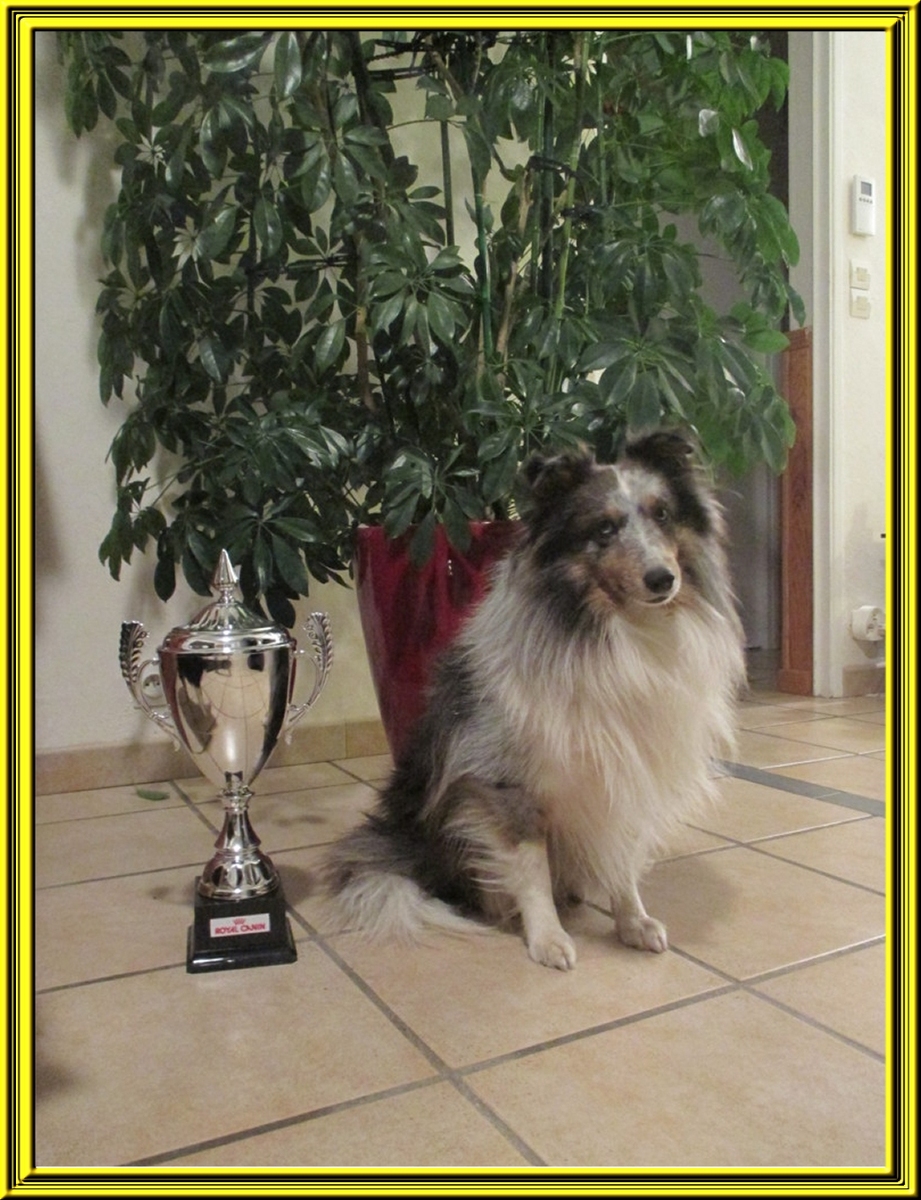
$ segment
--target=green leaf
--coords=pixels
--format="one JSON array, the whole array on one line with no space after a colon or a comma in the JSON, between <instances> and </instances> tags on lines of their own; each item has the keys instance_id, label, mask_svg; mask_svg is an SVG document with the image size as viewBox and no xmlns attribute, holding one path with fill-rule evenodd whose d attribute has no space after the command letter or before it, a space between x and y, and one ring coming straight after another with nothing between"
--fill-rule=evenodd
<instances>
[{"instance_id":1,"label":"green leaf","mask_svg":"<svg viewBox=\"0 0 921 1200\"><path fill-rule=\"evenodd\" d=\"M286 31L281 33L275 46L274 75L276 90L280 99L287 99L299 88L302 78L302 63L300 47L296 35L293 31Z\"/></svg>"},{"instance_id":2,"label":"green leaf","mask_svg":"<svg viewBox=\"0 0 921 1200\"><path fill-rule=\"evenodd\" d=\"M226 383L232 364L232 359L218 338L205 335L199 341L199 350L201 361L209 377L217 383Z\"/></svg>"},{"instance_id":3,"label":"green leaf","mask_svg":"<svg viewBox=\"0 0 921 1200\"><path fill-rule=\"evenodd\" d=\"M627 398L626 411L628 425L634 430L639 430L656 427L660 423L662 410L661 399L657 388L654 373L647 371L637 373L634 385Z\"/></svg>"},{"instance_id":4,"label":"green leaf","mask_svg":"<svg viewBox=\"0 0 921 1200\"><path fill-rule=\"evenodd\" d=\"M436 514L431 510L421 521L410 542L409 553L412 564L418 568L424 566L430 559L434 548L435 534L437 522Z\"/></svg>"},{"instance_id":5,"label":"green leaf","mask_svg":"<svg viewBox=\"0 0 921 1200\"><path fill-rule=\"evenodd\" d=\"M364 125L352 127L343 134L343 141L347 144L355 144L365 146L378 146L387 144L387 138L383 131L375 127Z\"/></svg>"},{"instance_id":6,"label":"green leaf","mask_svg":"<svg viewBox=\"0 0 921 1200\"><path fill-rule=\"evenodd\" d=\"M261 195L254 206L253 216L257 237L261 246L263 259L272 258L278 251L283 241L283 226L279 212L273 201Z\"/></svg>"},{"instance_id":7,"label":"green leaf","mask_svg":"<svg viewBox=\"0 0 921 1200\"><path fill-rule=\"evenodd\" d=\"M746 345L760 353L771 354L783 351L789 344L789 340L785 334L778 330L764 328L745 335L744 340Z\"/></svg>"},{"instance_id":8,"label":"green leaf","mask_svg":"<svg viewBox=\"0 0 921 1200\"><path fill-rule=\"evenodd\" d=\"M576 369L580 373L586 373L607 368L622 360L630 351L631 347L626 341L598 343L587 348L579 358Z\"/></svg>"},{"instance_id":9,"label":"green leaf","mask_svg":"<svg viewBox=\"0 0 921 1200\"><path fill-rule=\"evenodd\" d=\"M300 595L306 595L309 589L309 585L304 563L299 552L286 541L273 533L270 538L276 566L281 577L285 583Z\"/></svg>"},{"instance_id":10,"label":"green leaf","mask_svg":"<svg viewBox=\"0 0 921 1200\"><path fill-rule=\"evenodd\" d=\"M387 536L393 539L402 535L410 526L414 520L418 501L418 494L414 488L409 490L400 502L388 508L384 514L384 528Z\"/></svg>"},{"instance_id":11,"label":"green leaf","mask_svg":"<svg viewBox=\"0 0 921 1200\"><path fill-rule=\"evenodd\" d=\"M235 206L224 205L211 220L206 223L198 237L197 242L199 257L209 261L219 257L229 243L234 231L236 220L237 210Z\"/></svg>"},{"instance_id":12,"label":"green leaf","mask_svg":"<svg viewBox=\"0 0 921 1200\"><path fill-rule=\"evenodd\" d=\"M446 497L442 514L444 526L450 543L463 554L468 548L471 540L471 532L469 520L459 505L451 497Z\"/></svg>"},{"instance_id":13,"label":"green leaf","mask_svg":"<svg viewBox=\"0 0 921 1200\"><path fill-rule=\"evenodd\" d=\"M154 587L158 598L165 602L171 598L175 590L175 563L172 557L167 555L161 555L158 559L154 574Z\"/></svg>"},{"instance_id":14,"label":"green leaf","mask_svg":"<svg viewBox=\"0 0 921 1200\"><path fill-rule=\"evenodd\" d=\"M426 305L428 320L431 331L442 343L450 343L455 333L455 321L450 307L437 292L433 292L429 295Z\"/></svg>"},{"instance_id":15,"label":"green leaf","mask_svg":"<svg viewBox=\"0 0 921 1200\"><path fill-rule=\"evenodd\" d=\"M166 791L144 788L136 788L136 794L139 798L151 801L162 801L170 798L170 793Z\"/></svg>"},{"instance_id":16,"label":"green leaf","mask_svg":"<svg viewBox=\"0 0 921 1200\"><path fill-rule=\"evenodd\" d=\"M272 36L271 32L252 31L218 43L210 48L203 56L205 64L214 73L233 73L258 64Z\"/></svg>"},{"instance_id":17,"label":"green leaf","mask_svg":"<svg viewBox=\"0 0 921 1200\"><path fill-rule=\"evenodd\" d=\"M227 148L224 142L220 127L218 110L215 106L207 111L202 119L199 131L199 152L206 167L213 178L218 179L223 175L227 158Z\"/></svg>"},{"instance_id":18,"label":"green leaf","mask_svg":"<svg viewBox=\"0 0 921 1200\"><path fill-rule=\"evenodd\" d=\"M330 323L324 330L317 342L314 354L314 370L320 376L337 362L344 346L346 329L344 320L340 319Z\"/></svg>"}]
</instances>

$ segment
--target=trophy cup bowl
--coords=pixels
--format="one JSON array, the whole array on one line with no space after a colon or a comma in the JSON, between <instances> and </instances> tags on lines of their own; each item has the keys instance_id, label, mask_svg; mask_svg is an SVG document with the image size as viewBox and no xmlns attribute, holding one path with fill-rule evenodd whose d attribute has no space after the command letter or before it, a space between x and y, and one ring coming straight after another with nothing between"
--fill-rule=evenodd
<instances>
[{"instance_id":1,"label":"trophy cup bowl","mask_svg":"<svg viewBox=\"0 0 921 1200\"><path fill-rule=\"evenodd\" d=\"M139 621L123 622L119 658L122 674L139 708L188 752L196 766L217 787L225 815L215 852L196 881L195 920L189 931L187 970L200 971L295 961L296 955L280 878L270 858L263 853L249 818L251 787L279 741L316 701L325 684L332 661L332 643L327 615L313 612L305 625L314 673L313 689L304 703L292 703L297 662L305 654L285 628L268 623L236 599L236 577L226 549L221 554L212 585L219 596L184 625L168 633L153 659L141 660L147 632Z\"/></svg>"}]
</instances>

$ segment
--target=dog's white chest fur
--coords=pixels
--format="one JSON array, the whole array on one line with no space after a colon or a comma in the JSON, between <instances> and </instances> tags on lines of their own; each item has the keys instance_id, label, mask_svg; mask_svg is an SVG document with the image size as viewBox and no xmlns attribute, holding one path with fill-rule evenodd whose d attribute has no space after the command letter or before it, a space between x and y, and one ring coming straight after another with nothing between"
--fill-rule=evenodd
<instances>
[{"instance_id":1,"label":"dog's white chest fur","mask_svg":"<svg viewBox=\"0 0 921 1200\"><path fill-rule=\"evenodd\" d=\"M721 616L704 604L658 614L641 626L624 623L613 627L605 643L586 647L557 642L555 661L537 670L527 653L491 663L490 676L509 724L508 735L521 749L522 783L540 800L548 818L554 872L573 885L591 878L615 891L623 878L632 878L673 827L713 795L713 758L726 754L732 739L733 705L727 689L709 682L734 676L732 667L739 652Z\"/></svg>"}]
</instances>

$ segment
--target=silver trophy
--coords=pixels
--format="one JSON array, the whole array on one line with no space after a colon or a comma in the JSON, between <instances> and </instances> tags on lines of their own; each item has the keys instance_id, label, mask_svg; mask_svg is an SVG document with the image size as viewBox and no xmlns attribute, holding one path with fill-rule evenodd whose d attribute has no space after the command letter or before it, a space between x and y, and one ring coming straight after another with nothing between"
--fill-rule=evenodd
<instances>
[{"instance_id":1,"label":"silver trophy","mask_svg":"<svg viewBox=\"0 0 921 1200\"><path fill-rule=\"evenodd\" d=\"M139 621L122 623L119 658L122 674L139 708L188 752L196 765L217 788L224 807L224 821L214 854L197 881L194 925L189 929L188 970L199 971L293 961L296 956L279 875L270 858L262 852L248 815L252 784L279 741L314 704L324 687L334 657L327 614L313 612L304 626L314 673L313 689L304 703L292 703L297 660L308 654L283 627L270 624L242 604L236 597L236 578L227 550L222 551L212 586L219 596L194 616L188 625L172 629L152 658L141 660L147 632Z\"/></svg>"}]
</instances>

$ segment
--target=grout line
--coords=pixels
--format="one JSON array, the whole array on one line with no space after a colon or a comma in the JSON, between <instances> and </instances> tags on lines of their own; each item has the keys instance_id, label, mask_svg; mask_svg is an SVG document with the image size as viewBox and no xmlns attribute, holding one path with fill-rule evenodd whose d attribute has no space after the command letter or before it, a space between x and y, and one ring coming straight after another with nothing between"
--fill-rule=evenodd
<instances>
[{"instance_id":1,"label":"grout line","mask_svg":"<svg viewBox=\"0 0 921 1200\"><path fill-rule=\"evenodd\" d=\"M845 947L839 947L829 951L821 952L809 958L765 971L749 977L741 982L748 986L757 986L762 983L794 973L804 968L850 955L877 945L885 944L886 934L879 934Z\"/></svg>"},{"instance_id":2,"label":"grout line","mask_svg":"<svg viewBox=\"0 0 921 1200\"><path fill-rule=\"evenodd\" d=\"M44 996L98 984L107 983L181 968L185 969L185 960L102 976L72 981L68 983L49 986L35 990L35 997Z\"/></svg>"},{"instance_id":3,"label":"grout line","mask_svg":"<svg viewBox=\"0 0 921 1200\"><path fill-rule=\"evenodd\" d=\"M152 867L142 870L122 872L114 875L108 875L68 880L40 885L35 888L36 893L55 890L63 888L112 881L181 870L200 871L204 860L183 863L174 863L167 866Z\"/></svg>"},{"instance_id":4,"label":"grout line","mask_svg":"<svg viewBox=\"0 0 921 1200\"><path fill-rule=\"evenodd\" d=\"M828 879L854 887L871 894L885 898L886 894L885 889L877 888L846 877L840 876L813 865L785 857L778 853L773 853L759 842L745 844L751 849L770 859L803 869ZM796 833L786 833L776 838L767 840L782 840L788 837L796 836ZM825 826L820 828L826 829L831 827Z\"/></svg>"},{"instance_id":5,"label":"grout line","mask_svg":"<svg viewBox=\"0 0 921 1200\"><path fill-rule=\"evenodd\" d=\"M543 1052L580 1041L629 1025L636 1024L647 1019L680 1009L739 990L744 984L713 968L707 967L710 973L726 977L724 985L710 987L704 991L645 1009L617 1018L536 1043L458 1068L458 1073L464 1077L513 1062L522 1060Z\"/></svg>"},{"instance_id":6,"label":"grout line","mask_svg":"<svg viewBox=\"0 0 921 1200\"><path fill-rule=\"evenodd\" d=\"M259 1136L304 1124L331 1115L433 1086L441 1081L437 1076L422 1080L414 1081L384 1089L348 1100L337 1102L285 1118L281 1118L229 1134L215 1137L151 1155L123 1164L126 1168L159 1165L212 1149L216 1149L246 1141Z\"/></svg>"},{"instance_id":7,"label":"grout line","mask_svg":"<svg viewBox=\"0 0 921 1200\"><path fill-rule=\"evenodd\" d=\"M858 1041L842 1033L801 1011L765 993L759 992L756 988L745 986L743 990L811 1027L816 1029L873 1059L885 1065L886 1059L885 1055Z\"/></svg>"},{"instance_id":8,"label":"grout line","mask_svg":"<svg viewBox=\"0 0 921 1200\"><path fill-rule=\"evenodd\" d=\"M885 1063L885 1055L858 1041L847 1036L796 1008L759 991L759 986L774 979L796 974L802 970L821 963L838 959L885 942L885 935L878 935L847 947L841 947L742 979L737 979L721 969L678 947L670 947L669 950L686 960L725 979L728 986L717 994L724 994L730 991L743 991L769 1003L804 1023L825 1033L876 1060ZM707 993L704 998L715 993Z\"/></svg>"},{"instance_id":9,"label":"grout line","mask_svg":"<svg viewBox=\"0 0 921 1200\"><path fill-rule=\"evenodd\" d=\"M512 1145L525 1159L530 1166L545 1167L549 1165L492 1107L473 1091L459 1072L452 1072L450 1081L460 1095Z\"/></svg>"},{"instance_id":10,"label":"grout line","mask_svg":"<svg viewBox=\"0 0 921 1200\"><path fill-rule=\"evenodd\" d=\"M862 812L868 815L885 817L886 807L884 802L858 794L843 791L778 774L768 770L730 761L723 761L718 765L728 776L764 785L768 787Z\"/></svg>"},{"instance_id":11,"label":"grout line","mask_svg":"<svg viewBox=\"0 0 921 1200\"><path fill-rule=\"evenodd\" d=\"M323 937L318 935L314 943L338 966L362 993L382 1014L438 1072L440 1078L449 1083L489 1121L532 1166L547 1165L514 1129L510 1126L482 1099L474 1095L464 1082L461 1072L447 1064L377 993L369 983L359 975Z\"/></svg>"}]
</instances>

